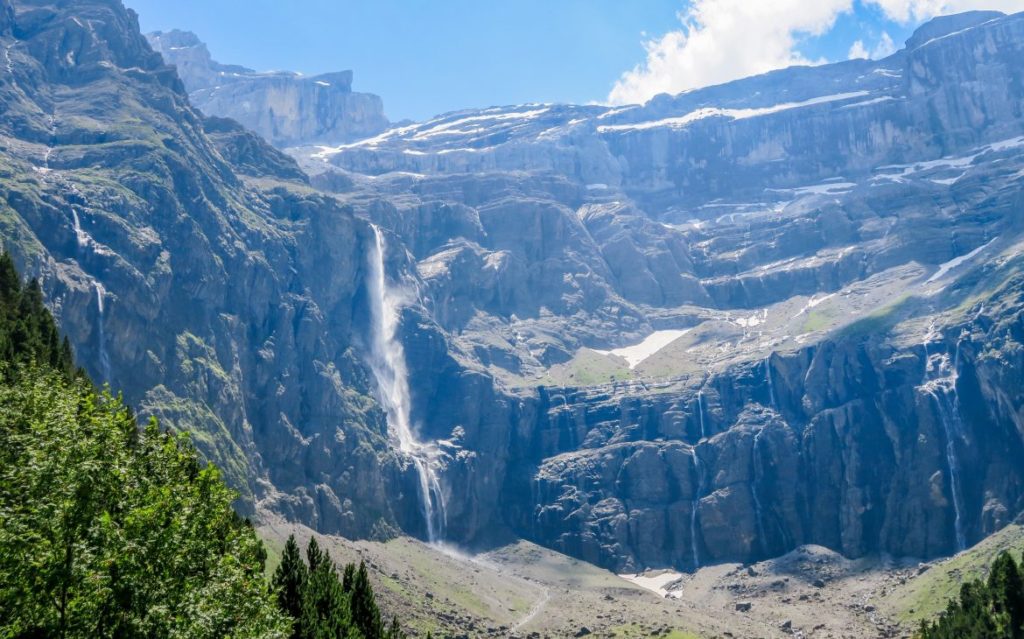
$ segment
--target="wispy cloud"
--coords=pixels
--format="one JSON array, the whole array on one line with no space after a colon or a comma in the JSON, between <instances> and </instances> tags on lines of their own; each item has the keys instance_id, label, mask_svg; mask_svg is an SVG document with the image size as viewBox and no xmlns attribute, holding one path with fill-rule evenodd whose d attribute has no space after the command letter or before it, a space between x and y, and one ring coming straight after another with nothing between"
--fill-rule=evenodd
<instances>
[{"instance_id":1,"label":"wispy cloud","mask_svg":"<svg viewBox=\"0 0 1024 639\"><path fill-rule=\"evenodd\" d=\"M863 40L857 39L850 48L848 54L848 59L879 59L884 58L896 52L897 48L891 37L887 32L883 32L878 41L873 48L869 50Z\"/></svg>"},{"instance_id":2,"label":"wispy cloud","mask_svg":"<svg viewBox=\"0 0 1024 639\"><path fill-rule=\"evenodd\" d=\"M681 27L644 43L646 60L621 76L609 94L608 101L613 104L641 103L660 93L678 93L685 90L728 81L793 65L820 63L824 60L807 60L798 50L799 41L806 36L820 36L830 31L841 14L853 10L855 0L773 0L769 2L752 2L748 0L693 0L678 15ZM923 20L939 15L974 9L992 9L1010 12L1024 10L1024 0L861 0L862 4L877 5L889 19L904 23ZM850 57L880 58L897 50L890 36L886 33L870 48L860 40L850 49Z\"/></svg>"}]
</instances>

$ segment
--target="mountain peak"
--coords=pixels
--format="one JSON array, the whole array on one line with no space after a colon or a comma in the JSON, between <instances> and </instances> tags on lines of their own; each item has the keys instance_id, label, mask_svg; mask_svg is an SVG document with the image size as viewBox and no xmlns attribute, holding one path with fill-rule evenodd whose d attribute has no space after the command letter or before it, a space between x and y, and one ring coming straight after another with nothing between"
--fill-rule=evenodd
<instances>
[{"instance_id":1,"label":"mountain peak","mask_svg":"<svg viewBox=\"0 0 1024 639\"><path fill-rule=\"evenodd\" d=\"M243 66L223 64L213 60L205 43L194 33L175 29L167 32L154 32L146 35L154 50L161 54L166 62L175 66L194 104L209 115L234 119L279 147L321 142L337 143L377 134L388 126L381 100L377 95L352 92L353 71L346 70L311 76L289 71L259 72Z\"/></svg>"}]
</instances>

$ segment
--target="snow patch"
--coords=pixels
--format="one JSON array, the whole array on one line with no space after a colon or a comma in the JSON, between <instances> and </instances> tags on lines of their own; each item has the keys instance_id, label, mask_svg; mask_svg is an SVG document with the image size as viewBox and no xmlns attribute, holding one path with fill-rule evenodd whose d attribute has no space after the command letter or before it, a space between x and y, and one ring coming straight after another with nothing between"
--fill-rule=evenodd
<instances>
[{"instance_id":1,"label":"snow patch","mask_svg":"<svg viewBox=\"0 0 1024 639\"><path fill-rule=\"evenodd\" d=\"M684 329L682 330L669 330L655 331L638 344L611 350L595 350L598 354L607 355L614 355L626 359L631 370L644 361L693 329Z\"/></svg>"},{"instance_id":2,"label":"snow patch","mask_svg":"<svg viewBox=\"0 0 1024 639\"><path fill-rule=\"evenodd\" d=\"M784 103L768 107L739 109L733 109L713 107L700 108L685 115L653 121L627 124L597 126L598 133L621 131L642 130L665 127L672 128L683 128L693 122L711 117L727 117L735 120L739 120L768 115L792 109L867 96L869 91L858 91L818 97L799 102Z\"/></svg>"},{"instance_id":3,"label":"snow patch","mask_svg":"<svg viewBox=\"0 0 1024 639\"><path fill-rule=\"evenodd\" d=\"M973 258L999 238L993 238L992 240L966 254L953 259L940 265L938 269L925 283L931 283L941 278L954 269L958 267L965 262Z\"/></svg>"},{"instance_id":4,"label":"snow patch","mask_svg":"<svg viewBox=\"0 0 1024 639\"><path fill-rule=\"evenodd\" d=\"M681 573L667 570L654 573L624 574L618 575L623 579L640 587L655 593L663 597L680 598L681 594L679 591L671 591L666 588L685 576Z\"/></svg>"},{"instance_id":5,"label":"snow patch","mask_svg":"<svg viewBox=\"0 0 1024 639\"><path fill-rule=\"evenodd\" d=\"M814 295L794 317L794 319L802 315L808 311L835 296L835 293L830 293L822 296Z\"/></svg>"}]
</instances>

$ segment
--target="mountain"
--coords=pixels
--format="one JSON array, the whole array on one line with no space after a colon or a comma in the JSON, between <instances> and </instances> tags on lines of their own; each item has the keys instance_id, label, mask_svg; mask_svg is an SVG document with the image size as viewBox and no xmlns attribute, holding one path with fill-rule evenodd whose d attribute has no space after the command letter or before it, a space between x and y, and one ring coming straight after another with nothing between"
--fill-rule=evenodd
<instances>
[{"instance_id":1,"label":"mountain","mask_svg":"<svg viewBox=\"0 0 1024 639\"><path fill-rule=\"evenodd\" d=\"M321 142L335 144L377 134L388 127L381 99L376 95L352 92L353 71L344 71L308 77L292 72L261 72L235 65L224 65L212 60L206 45L192 32L173 30L146 34L150 45L167 63L175 66L189 94L192 104L207 114L236 120L275 145L283 146Z\"/></svg>"},{"instance_id":2,"label":"mountain","mask_svg":"<svg viewBox=\"0 0 1024 639\"><path fill-rule=\"evenodd\" d=\"M227 480L242 493L243 512L270 509L353 536L414 525L419 506L409 497L416 480L389 450L384 414L372 403L366 368L359 354L363 266L359 257L373 241L372 227L336 200L313 191L293 161L232 121L206 117L192 107L180 79L140 34L136 16L115 0L30 0L3 4L0 141L0 223L3 239L22 271L39 277L48 303L93 379L120 389L143 418L156 415L164 426L190 430L198 450L221 467Z\"/></svg>"},{"instance_id":3,"label":"mountain","mask_svg":"<svg viewBox=\"0 0 1024 639\"><path fill-rule=\"evenodd\" d=\"M443 345L410 317L404 330L415 404L426 439L450 440L454 424L461 441L450 454L448 508L457 540L484 534L498 521L540 544L619 570L765 558L812 542L855 557L877 552L920 557L950 554L1004 526L1022 507L1020 204L1024 129L1024 16L975 11L922 25L903 50L886 59L791 69L625 107L536 104L457 112L333 148L289 149L317 184L328 186L396 232L410 252L407 280L445 336ZM378 212L367 201L390 200L392 209Z\"/></svg>"},{"instance_id":4,"label":"mountain","mask_svg":"<svg viewBox=\"0 0 1024 639\"><path fill-rule=\"evenodd\" d=\"M458 112L325 148L269 136L287 155L229 119L201 114L195 96L139 33L136 17L114 0L1 0L0 229L21 267L40 277L48 301L93 377L114 383L142 413L196 432L196 444L242 490L246 512L289 519L326 533L385 538L401 532L473 548L517 536L619 572L773 558L808 543L847 555L946 556L1006 526L1024 507L1024 284L1020 211L1024 170L1024 14L969 13L930 22L891 58L786 70L628 107L525 105Z\"/></svg>"}]
</instances>

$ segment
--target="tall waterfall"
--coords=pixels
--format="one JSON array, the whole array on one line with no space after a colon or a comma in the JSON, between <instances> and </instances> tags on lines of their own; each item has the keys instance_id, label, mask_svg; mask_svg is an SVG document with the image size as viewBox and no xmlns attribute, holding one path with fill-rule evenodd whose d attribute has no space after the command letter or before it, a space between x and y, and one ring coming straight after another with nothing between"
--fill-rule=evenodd
<instances>
[{"instance_id":1,"label":"tall waterfall","mask_svg":"<svg viewBox=\"0 0 1024 639\"><path fill-rule=\"evenodd\" d=\"M760 442L761 437L764 431L764 426L761 426L754 437L752 447L752 467L751 490L752 499L754 503L756 527L760 543L762 550L767 550L767 542L763 518L763 511L761 502L757 487L757 481L759 473L763 476L763 466L759 452Z\"/></svg>"},{"instance_id":2,"label":"tall waterfall","mask_svg":"<svg viewBox=\"0 0 1024 639\"><path fill-rule=\"evenodd\" d=\"M777 410L778 406L773 380L771 365L771 355L769 354L764 360L766 379L769 392L770 407Z\"/></svg>"},{"instance_id":3,"label":"tall waterfall","mask_svg":"<svg viewBox=\"0 0 1024 639\"><path fill-rule=\"evenodd\" d=\"M376 225L372 225L375 241L368 256L368 295L372 322L370 366L377 383L378 400L385 409L390 433L400 451L412 462L419 479L419 495L428 541L433 543L444 539L447 520L445 501L438 474L440 452L436 445L420 442L413 430L411 420L411 397L404 348L398 336L403 300L403 294L388 285L385 266L386 244L381 230Z\"/></svg>"},{"instance_id":4,"label":"tall waterfall","mask_svg":"<svg viewBox=\"0 0 1024 639\"><path fill-rule=\"evenodd\" d=\"M703 394L702 390L698 390L697 398L698 418L700 430L700 440L706 439L707 436L706 431L706 426L704 413L705 413L703 401Z\"/></svg>"},{"instance_id":5,"label":"tall waterfall","mask_svg":"<svg viewBox=\"0 0 1024 639\"><path fill-rule=\"evenodd\" d=\"M697 535L699 519L698 507L706 489L704 468L699 456L695 447L692 452L698 483L692 506L690 522L691 546L693 562L695 571L701 567L699 549L699 541Z\"/></svg>"},{"instance_id":6,"label":"tall waterfall","mask_svg":"<svg viewBox=\"0 0 1024 639\"><path fill-rule=\"evenodd\" d=\"M967 548L967 542L963 518L964 509L960 462L956 443L963 435L956 385L959 373L960 340L957 343L952 364L947 353L929 354L928 341L934 334L931 327L923 345L926 358L925 377L921 390L932 398L945 436L945 455L949 476L951 493L954 510L954 531L958 551Z\"/></svg>"},{"instance_id":7,"label":"tall waterfall","mask_svg":"<svg viewBox=\"0 0 1024 639\"><path fill-rule=\"evenodd\" d=\"M103 382L111 382L111 365L109 355L107 349L107 343L105 335L105 325L104 308L106 292L105 287L99 281L93 280L93 286L96 294L96 298L98 317L98 346L100 367L103 378Z\"/></svg>"}]
</instances>

